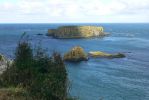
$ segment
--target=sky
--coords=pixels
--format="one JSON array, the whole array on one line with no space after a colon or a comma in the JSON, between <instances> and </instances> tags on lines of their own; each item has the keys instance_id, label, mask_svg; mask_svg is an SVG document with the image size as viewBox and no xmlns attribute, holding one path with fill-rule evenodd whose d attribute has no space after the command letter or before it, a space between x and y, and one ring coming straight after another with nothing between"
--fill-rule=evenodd
<instances>
[{"instance_id":1,"label":"sky","mask_svg":"<svg viewBox=\"0 0 149 100\"><path fill-rule=\"evenodd\" d=\"M149 0L0 0L0 23L149 23Z\"/></svg>"}]
</instances>

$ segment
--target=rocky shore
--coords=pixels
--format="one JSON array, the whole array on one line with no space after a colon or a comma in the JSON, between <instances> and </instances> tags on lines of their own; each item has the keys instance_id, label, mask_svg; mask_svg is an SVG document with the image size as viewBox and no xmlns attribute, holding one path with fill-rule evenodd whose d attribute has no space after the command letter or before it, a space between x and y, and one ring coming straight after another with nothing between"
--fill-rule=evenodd
<instances>
[{"instance_id":1,"label":"rocky shore","mask_svg":"<svg viewBox=\"0 0 149 100\"><path fill-rule=\"evenodd\" d=\"M104 28L100 26L62 26L60 27L56 28L58 29L49 29L48 32L47 36L51 36L55 38L87 38L94 37L98 37L106 35L105 31L104 33Z\"/></svg>"}]
</instances>

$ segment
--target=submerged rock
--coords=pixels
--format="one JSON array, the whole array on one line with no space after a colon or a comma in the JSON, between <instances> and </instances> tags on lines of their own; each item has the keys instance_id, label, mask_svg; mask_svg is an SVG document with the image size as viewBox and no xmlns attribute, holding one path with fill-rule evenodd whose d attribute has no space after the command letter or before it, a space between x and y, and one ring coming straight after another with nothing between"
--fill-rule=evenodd
<instances>
[{"instance_id":1,"label":"submerged rock","mask_svg":"<svg viewBox=\"0 0 149 100\"><path fill-rule=\"evenodd\" d=\"M77 46L73 48L67 53L63 55L65 56L62 58L66 61L70 61L75 62L84 61L88 60L88 58L86 54L87 53L85 53L83 48L79 46Z\"/></svg>"},{"instance_id":2,"label":"submerged rock","mask_svg":"<svg viewBox=\"0 0 149 100\"><path fill-rule=\"evenodd\" d=\"M114 58L124 58L126 56L124 54L120 53L115 54L111 54L99 51L92 51L94 52L89 52L89 56L94 57L101 57Z\"/></svg>"},{"instance_id":3,"label":"submerged rock","mask_svg":"<svg viewBox=\"0 0 149 100\"><path fill-rule=\"evenodd\" d=\"M103 36L107 34L105 33L103 27L97 26L61 26L63 27L59 27L56 29L50 29L48 30L48 34L46 35L51 36L52 36L56 38L85 38L94 37Z\"/></svg>"},{"instance_id":4,"label":"submerged rock","mask_svg":"<svg viewBox=\"0 0 149 100\"><path fill-rule=\"evenodd\" d=\"M121 53L116 53L118 54L114 54L110 57L113 58L122 58L127 57L125 55Z\"/></svg>"},{"instance_id":5,"label":"submerged rock","mask_svg":"<svg viewBox=\"0 0 149 100\"><path fill-rule=\"evenodd\" d=\"M38 33L37 35L44 35L42 33Z\"/></svg>"}]
</instances>

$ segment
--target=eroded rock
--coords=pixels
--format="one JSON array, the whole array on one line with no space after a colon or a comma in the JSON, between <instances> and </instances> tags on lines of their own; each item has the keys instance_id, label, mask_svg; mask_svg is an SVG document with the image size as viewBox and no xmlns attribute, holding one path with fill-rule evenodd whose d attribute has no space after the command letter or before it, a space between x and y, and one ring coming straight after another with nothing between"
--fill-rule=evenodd
<instances>
[{"instance_id":1,"label":"eroded rock","mask_svg":"<svg viewBox=\"0 0 149 100\"><path fill-rule=\"evenodd\" d=\"M87 53L85 53L83 48L79 46L75 46L77 47L72 48L70 51L65 54L64 55L63 59L66 61L74 61L72 62L84 61L88 60L88 58L86 54Z\"/></svg>"}]
</instances>

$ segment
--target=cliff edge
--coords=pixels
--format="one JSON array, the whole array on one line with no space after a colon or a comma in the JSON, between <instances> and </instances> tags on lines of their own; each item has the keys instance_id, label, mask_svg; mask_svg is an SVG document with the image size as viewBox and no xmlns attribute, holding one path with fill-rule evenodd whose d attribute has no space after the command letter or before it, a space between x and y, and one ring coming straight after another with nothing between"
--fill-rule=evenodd
<instances>
[{"instance_id":1,"label":"cliff edge","mask_svg":"<svg viewBox=\"0 0 149 100\"><path fill-rule=\"evenodd\" d=\"M56 28L58 29L50 29L48 30L48 34L46 35L51 36L52 36L56 38L85 38L94 37L103 36L105 35L103 27L97 26L62 26L60 27Z\"/></svg>"}]
</instances>

